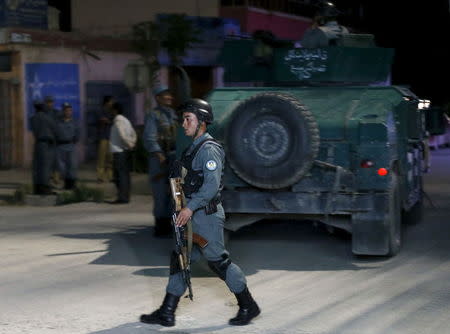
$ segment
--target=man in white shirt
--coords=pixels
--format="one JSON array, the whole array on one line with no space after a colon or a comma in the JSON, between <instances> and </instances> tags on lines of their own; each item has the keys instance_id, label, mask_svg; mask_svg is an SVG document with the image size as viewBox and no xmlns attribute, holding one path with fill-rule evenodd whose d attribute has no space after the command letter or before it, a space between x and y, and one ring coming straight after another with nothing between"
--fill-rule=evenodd
<instances>
[{"instance_id":1,"label":"man in white shirt","mask_svg":"<svg viewBox=\"0 0 450 334\"><path fill-rule=\"evenodd\" d=\"M112 107L112 112L114 117L110 135L110 150L113 156L113 164L114 182L117 188L118 194L117 199L110 204L124 204L129 203L130 191L130 152L135 146L137 138L136 134L131 124L127 118L123 116L123 110L122 105L118 103L114 103Z\"/></svg>"}]
</instances>

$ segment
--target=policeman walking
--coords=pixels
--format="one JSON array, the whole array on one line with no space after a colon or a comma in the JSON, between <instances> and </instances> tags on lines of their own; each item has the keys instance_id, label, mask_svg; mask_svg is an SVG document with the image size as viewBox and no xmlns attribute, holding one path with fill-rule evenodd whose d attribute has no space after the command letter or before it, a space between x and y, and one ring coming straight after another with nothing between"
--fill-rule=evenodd
<instances>
[{"instance_id":1,"label":"policeman walking","mask_svg":"<svg viewBox=\"0 0 450 334\"><path fill-rule=\"evenodd\" d=\"M196 245L192 248L191 261L195 261L202 256L206 258L209 266L227 285L231 292L235 294L240 308L236 316L228 321L230 325L246 325L254 318L260 314L260 309L247 288L246 279L241 269L230 260L229 254L224 247L223 229L225 218L224 210L220 200L220 193L223 187L222 181L225 155L223 148L207 132L207 126L213 122L213 116L212 109L208 102L198 99L190 99L180 107L183 114L183 127L186 135L193 138L193 143L183 154L180 162L187 171L183 187L187 202L186 207L180 211L176 222L178 226L184 226L191 218L193 231L209 241L205 248L200 248ZM160 308L150 314L143 314L140 318L141 322L166 326L175 326L175 311L181 296L185 293L187 288L176 259L172 255L170 267L170 275L165 297Z\"/></svg>"},{"instance_id":2,"label":"policeman walking","mask_svg":"<svg viewBox=\"0 0 450 334\"><path fill-rule=\"evenodd\" d=\"M35 140L34 145L32 167L34 193L42 195L52 194L50 184L50 178L55 159L55 147L58 134L57 126L55 120L45 110L44 103L37 101L34 103L35 113L30 119L31 129Z\"/></svg>"},{"instance_id":3,"label":"policeman walking","mask_svg":"<svg viewBox=\"0 0 450 334\"><path fill-rule=\"evenodd\" d=\"M153 213L155 220L155 225L154 236L160 236L169 235L171 230L170 224L171 210L171 204L169 182L168 183L169 168L175 159L175 145L178 120L176 113L172 108L173 101L173 97L167 86L160 86L155 88L153 92L158 106L146 115L145 124L143 135L143 143L145 148L149 154L148 162L149 180L153 195L154 203Z\"/></svg>"},{"instance_id":4,"label":"policeman walking","mask_svg":"<svg viewBox=\"0 0 450 334\"><path fill-rule=\"evenodd\" d=\"M60 136L57 141L57 153L56 151L59 171L64 180L64 189L74 189L77 177L76 154L76 144L79 140L80 134L80 130L78 124L73 118L72 113L73 113L72 106L67 102L63 104L63 114L57 123Z\"/></svg>"}]
</instances>

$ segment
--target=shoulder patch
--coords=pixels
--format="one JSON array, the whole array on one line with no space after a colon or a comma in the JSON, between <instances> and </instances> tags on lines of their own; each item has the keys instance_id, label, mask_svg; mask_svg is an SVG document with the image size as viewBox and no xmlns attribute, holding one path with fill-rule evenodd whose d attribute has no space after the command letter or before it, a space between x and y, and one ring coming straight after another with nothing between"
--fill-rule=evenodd
<instances>
[{"instance_id":1,"label":"shoulder patch","mask_svg":"<svg viewBox=\"0 0 450 334\"><path fill-rule=\"evenodd\" d=\"M216 170L217 166L217 164L214 160L210 160L206 162L206 168L211 171L212 171Z\"/></svg>"}]
</instances>

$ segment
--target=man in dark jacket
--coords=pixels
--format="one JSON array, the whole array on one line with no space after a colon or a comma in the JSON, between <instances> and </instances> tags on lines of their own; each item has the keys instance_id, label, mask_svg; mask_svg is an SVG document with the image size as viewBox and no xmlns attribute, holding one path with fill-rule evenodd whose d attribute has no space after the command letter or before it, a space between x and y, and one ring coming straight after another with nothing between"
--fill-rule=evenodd
<instances>
[{"instance_id":1,"label":"man in dark jacket","mask_svg":"<svg viewBox=\"0 0 450 334\"><path fill-rule=\"evenodd\" d=\"M149 178L153 196L154 204L153 213L155 221L155 225L154 236L164 236L170 234L171 229L170 224L171 211L170 190L168 181L169 169L175 158L175 150L176 132L178 121L176 113L172 108L173 101L173 97L167 86L159 86L153 91L158 106L146 114L143 138L143 143L145 148L149 154L148 164L149 172Z\"/></svg>"},{"instance_id":2,"label":"man in dark jacket","mask_svg":"<svg viewBox=\"0 0 450 334\"><path fill-rule=\"evenodd\" d=\"M45 113L54 119L56 123L60 121L61 115L62 117L61 111L55 108L55 101L53 95L47 95L44 99L44 109ZM51 168L51 183L54 187L58 187L61 181L61 176L59 172L58 160L57 159L57 155L55 152L53 162ZM56 146L55 151L56 153Z\"/></svg>"},{"instance_id":3,"label":"man in dark jacket","mask_svg":"<svg viewBox=\"0 0 450 334\"><path fill-rule=\"evenodd\" d=\"M63 104L63 114L57 123L60 136L57 141L57 158L59 171L64 180L64 189L74 189L77 177L76 154L76 144L79 140L80 134L79 124L72 118L72 106L67 102Z\"/></svg>"},{"instance_id":4,"label":"man in dark jacket","mask_svg":"<svg viewBox=\"0 0 450 334\"><path fill-rule=\"evenodd\" d=\"M34 140L33 160L32 164L33 178L34 193L43 195L52 194L50 184L50 178L55 159L55 148L58 137L58 132L57 125L54 118L45 111L44 103L37 101L34 103L35 113L30 119L31 128L35 141Z\"/></svg>"},{"instance_id":5,"label":"man in dark jacket","mask_svg":"<svg viewBox=\"0 0 450 334\"><path fill-rule=\"evenodd\" d=\"M109 148L109 140L113 117L112 112L112 105L116 102L112 96L104 96L103 101L102 109L97 113L97 133L98 137L97 158L97 180L100 182L107 182L111 181L113 177L112 160L112 155Z\"/></svg>"}]
</instances>

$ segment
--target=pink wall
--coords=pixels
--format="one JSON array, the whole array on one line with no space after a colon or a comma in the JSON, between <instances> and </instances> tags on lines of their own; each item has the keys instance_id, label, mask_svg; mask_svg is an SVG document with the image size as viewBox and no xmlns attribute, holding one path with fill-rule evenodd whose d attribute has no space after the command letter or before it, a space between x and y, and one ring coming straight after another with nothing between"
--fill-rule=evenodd
<instances>
[{"instance_id":1,"label":"pink wall","mask_svg":"<svg viewBox=\"0 0 450 334\"><path fill-rule=\"evenodd\" d=\"M311 25L310 21L302 20L270 13L265 13L253 11L249 11L248 10L246 32L251 33L259 29L269 30L273 32L276 36L280 38L297 40L301 39L305 30Z\"/></svg>"},{"instance_id":2,"label":"pink wall","mask_svg":"<svg viewBox=\"0 0 450 334\"><path fill-rule=\"evenodd\" d=\"M278 38L297 40L301 39L305 31L311 24L311 19L304 17L300 17L276 12L272 12L255 8L239 7L229 8L231 7L221 7L220 14L222 17L235 18L241 23L241 31L250 34L256 30L260 29L272 31Z\"/></svg>"}]
</instances>

